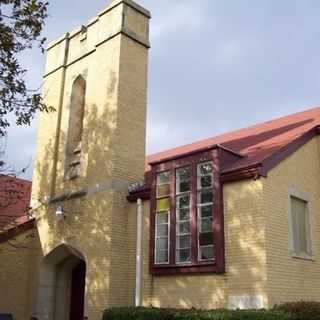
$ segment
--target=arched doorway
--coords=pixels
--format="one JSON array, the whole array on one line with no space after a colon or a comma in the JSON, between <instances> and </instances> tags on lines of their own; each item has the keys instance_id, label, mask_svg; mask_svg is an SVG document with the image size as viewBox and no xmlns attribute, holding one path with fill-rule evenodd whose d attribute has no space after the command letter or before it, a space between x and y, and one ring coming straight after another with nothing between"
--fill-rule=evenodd
<instances>
[{"instance_id":1,"label":"arched doorway","mask_svg":"<svg viewBox=\"0 0 320 320\"><path fill-rule=\"evenodd\" d=\"M85 289L86 267L85 259L81 253L72 247L62 244L49 253L43 260L40 267L40 274L38 296L36 316L40 319L49 320L80 320L84 319L84 301Z\"/></svg>"}]
</instances>

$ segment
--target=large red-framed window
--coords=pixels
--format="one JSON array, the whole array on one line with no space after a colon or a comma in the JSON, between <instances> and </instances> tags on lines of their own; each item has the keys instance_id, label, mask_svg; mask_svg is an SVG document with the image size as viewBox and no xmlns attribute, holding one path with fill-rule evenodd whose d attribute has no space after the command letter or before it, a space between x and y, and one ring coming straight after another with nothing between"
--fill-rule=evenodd
<instances>
[{"instance_id":1,"label":"large red-framed window","mask_svg":"<svg viewBox=\"0 0 320 320\"><path fill-rule=\"evenodd\" d=\"M220 273L224 272L224 241L222 195L219 176L219 161L216 149L206 152L157 164L152 166L151 216L150 249L150 272L156 275L201 272L213 272Z\"/></svg>"}]
</instances>

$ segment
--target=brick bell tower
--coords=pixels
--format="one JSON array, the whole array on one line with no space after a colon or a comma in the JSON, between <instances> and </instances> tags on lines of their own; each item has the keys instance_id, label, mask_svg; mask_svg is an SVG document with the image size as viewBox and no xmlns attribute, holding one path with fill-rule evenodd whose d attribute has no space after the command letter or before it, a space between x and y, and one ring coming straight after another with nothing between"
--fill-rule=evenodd
<instances>
[{"instance_id":1,"label":"brick bell tower","mask_svg":"<svg viewBox=\"0 0 320 320\"><path fill-rule=\"evenodd\" d=\"M110 5L85 25L59 38L48 45L43 95L47 105L55 108L56 112L49 114L41 114L39 121L37 154L33 178L32 203L38 227L40 250L38 258L39 278L35 295L34 312L39 319L58 320L80 319L86 316L91 320L100 320L102 311L106 307L133 304L134 295L128 274L129 262L127 227L126 197L129 184L142 178L144 173L149 33L150 12L130 0L113 0Z\"/></svg>"}]
</instances>

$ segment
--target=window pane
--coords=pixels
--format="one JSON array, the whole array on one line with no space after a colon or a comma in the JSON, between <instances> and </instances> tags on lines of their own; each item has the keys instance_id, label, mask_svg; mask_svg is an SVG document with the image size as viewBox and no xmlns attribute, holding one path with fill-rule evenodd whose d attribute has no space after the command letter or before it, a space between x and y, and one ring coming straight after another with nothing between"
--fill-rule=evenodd
<instances>
[{"instance_id":1,"label":"window pane","mask_svg":"<svg viewBox=\"0 0 320 320\"><path fill-rule=\"evenodd\" d=\"M191 250L189 249L178 249L177 252L177 262L189 262L191 257Z\"/></svg>"},{"instance_id":2,"label":"window pane","mask_svg":"<svg viewBox=\"0 0 320 320\"><path fill-rule=\"evenodd\" d=\"M203 206L199 207L199 214L200 218L211 217L212 217L212 205L207 205L209 206Z\"/></svg>"},{"instance_id":3,"label":"window pane","mask_svg":"<svg viewBox=\"0 0 320 320\"><path fill-rule=\"evenodd\" d=\"M205 247L200 247L200 260L212 260L214 257L213 246L209 246Z\"/></svg>"},{"instance_id":4,"label":"window pane","mask_svg":"<svg viewBox=\"0 0 320 320\"><path fill-rule=\"evenodd\" d=\"M190 167L186 167L184 168L180 168L176 170L176 192L177 194L185 192L189 192L191 189L191 184L190 180L191 176L191 172Z\"/></svg>"},{"instance_id":5,"label":"window pane","mask_svg":"<svg viewBox=\"0 0 320 320\"><path fill-rule=\"evenodd\" d=\"M167 224L168 222L168 213L166 212L160 212L162 213L157 213L156 216L156 222L157 226L159 224Z\"/></svg>"},{"instance_id":6,"label":"window pane","mask_svg":"<svg viewBox=\"0 0 320 320\"><path fill-rule=\"evenodd\" d=\"M201 164L198 166L199 170L199 174L202 175L208 175L212 174L212 163L203 163L205 164Z\"/></svg>"},{"instance_id":7,"label":"window pane","mask_svg":"<svg viewBox=\"0 0 320 320\"><path fill-rule=\"evenodd\" d=\"M179 222L178 225L178 233L181 234L189 234L190 232L190 222L188 221L186 222Z\"/></svg>"},{"instance_id":8,"label":"window pane","mask_svg":"<svg viewBox=\"0 0 320 320\"><path fill-rule=\"evenodd\" d=\"M189 195L185 195L177 197L177 207L178 209L185 208L189 208L190 204L190 199Z\"/></svg>"},{"instance_id":9,"label":"window pane","mask_svg":"<svg viewBox=\"0 0 320 320\"><path fill-rule=\"evenodd\" d=\"M299 214L298 217L299 234L300 250L302 252L307 253L307 239L306 220L306 216L304 212L303 214Z\"/></svg>"},{"instance_id":10,"label":"window pane","mask_svg":"<svg viewBox=\"0 0 320 320\"><path fill-rule=\"evenodd\" d=\"M199 236L199 245L201 246L205 246L212 245L213 243L213 233L211 232L207 232L209 233L200 233Z\"/></svg>"},{"instance_id":11,"label":"window pane","mask_svg":"<svg viewBox=\"0 0 320 320\"><path fill-rule=\"evenodd\" d=\"M200 220L200 231L201 233L208 232L212 232L212 218L210 217L208 218L204 218Z\"/></svg>"},{"instance_id":12,"label":"window pane","mask_svg":"<svg viewBox=\"0 0 320 320\"><path fill-rule=\"evenodd\" d=\"M189 220L190 218L190 213L189 208L185 209L178 209L178 220L181 221Z\"/></svg>"},{"instance_id":13,"label":"window pane","mask_svg":"<svg viewBox=\"0 0 320 320\"><path fill-rule=\"evenodd\" d=\"M310 237L308 225L309 221L307 206L307 202L297 198L291 197L292 218L293 248L296 253L310 253L308 249L308 242L310 241Z\"/></svg>"},{"instance_id":14,"label":"window pane","mask_svg":"<svg viewBox=\"0 0 320 320\"><path fill-rule=\"evenodd\" d=\"M189 192L191 189L191 185L190 181L184 181L177 183L177 194L185 192Z\"/></svg>"},{"instance_id":15,"label":"window pane","mask_svg":"<svg viewBox=\"0 0 320 320\"><path fill-rule=\"evenodd\" d=\"M165 198L161 199L158 199L157 202L157 212L165 211L169 211L170 207L170 198Z\"/></svg>"},{"instance_id":16,"label":"window pane","mask_svg":"<svg viewBox=\"0 0 320 320\"><path fill-rule=\"evenodd\" d=\"M293 243L293 247L295 252L298 253L300 252L300 247L299 234L298 217L298 213L296 209L295 211L294 205L292 202L292 221Z\"/></svg>"},{"instance_id":17,"label":"window pane","mask_svg":"<svg viewBox=\"0 0 320 320\"><path fill-rule=\"evenodd\" d=\"M161 237L168 236L168 224L159 224L161 225L157 225L156 236Z\"/></svg>"},{"instance_id":18,"label":"window pane","mask_svg":"<svg viewBox=\"0 0 320 320\"><path fill-rule=\"evenodd\" d=\"M199 204L212 203L213 201L213 195L211 190L205 190L207 191L202 191L198 193L198 202Z\"/></svg>"},{"instance_id":19,"label":"window pane","mask_svg":"<svg viewBox=\"0 0 320 320\"><path fill-rule=\"evenodd\" d=\"M157 190L157 197L162 197L170 195L170 184L164 184L162 185L158 185Z\"/></svg>"},{"instance_id":20,"label":"window pane","mask_svg":"<svg viewBox=\"0 0 320 320\"><path fill-rule=\"evenodd\" d=\"M209 176L204 176L200 177L200 188L205 188L212 187L212 177L211 175Z\"/></svg>"},{"instance_id":21,"label":"window pane","mask_svg":"<svg viewBox=\"0 0 320 320\"><path fill-rule=\"evenodd\" d=\"M187 236L178 236L177 239L177 247L178 249L182 249L189 248L191 243L191 240L190 235L185 235Z\"/></svg>"},{"instance_id":22,"label":"window pane","mask_svg":"<svg viewBox=\"0 0 320 320\"><path fill-rule=\"evenodd\" d=\"M168 244L169 236L169 214L170 213L167 212L163 213L157 213L156 216L156 226L155 253L155 262L158 263L167 263L168 261L168 256L169 242Z\"/></svg>"},{"instance_id":23,"label":"window pane","mask_svg":"<svg viewBox=\"0 0 320 320\"><path fill-rule=\"evenodd\" d=\"M170 173L168 170L167 172L163 172L157 175L157 185L166 184L168 184L170 181Z\"/></svg>"},{"instance_id":24,"label":"window pane","mask_svg":"<svg viewBox=\"0 0 320 320\"><path fill-rule=\"evenodd\" d=\"M181 181L185 181L190 180L191 174L191 172L190 167L183 167L185 168L180 168L176 170L176 172L177 180Z\"/></svg>"},{"instance_id":25,"label":"window pane","mask_svg":"<svg viewBox=\"0 0 320 320\"><path fill-rule=\"evenodd\" d=\"M164 237L166 238L158 238L156 242L156 249L157 251L162 250L168 250L168 238Z\"/></svg>"},{"instance_id":26,"label":"window pane","mask_svg":"<svg viewBox=\"0 0 320 320\"><path fill-rule=\"evenodd\" d=\"M191 173L190 167L183 168L176 169L176 193L178 194L184 193L183 195L177 196L176 199L176 235L177 233L176 242L176 262L181 263L190 261L191 242L190 227L190 201L191 181L190 177Z\"/></svg>"},{"instance_id":27,"label":"window pane","mask_svg":"<svg viewBox=\"0 0 320 320\"><path fill-rule=\"evenodd\" d=\"M156 251L156 259L155 259L157 264L166 263L168 262L168 252L167 250L163 250L161 251Z\"/></svg>"},{"instance_id":28,"label":"window pane","mask_svg":"<svg viewBox=\"0 0 320 320\"><path fill-rule=\"evenodd\" d=\"M198 195L197 193L198 213L198 250L199 254L198 258L200 261L211 260L213 259L213 203L214 199L213 190L213 167L212 162L207 162L198 165L197 175L198 173L197 181Z\"/></svg>"}]
</instances>

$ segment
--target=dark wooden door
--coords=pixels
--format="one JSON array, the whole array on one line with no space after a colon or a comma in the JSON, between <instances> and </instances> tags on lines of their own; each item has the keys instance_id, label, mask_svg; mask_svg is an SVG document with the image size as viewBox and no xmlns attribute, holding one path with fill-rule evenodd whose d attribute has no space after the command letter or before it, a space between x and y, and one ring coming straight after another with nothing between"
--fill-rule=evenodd
<instances>
[{"instance_id":1,"label":"dark wooden door","mask_svg":"<svg viewBox=\"0 0 320 320\"><path fill-rule=\"evenodd\" d=\"M71 293L70 316L70 320L83 320L84 318L84 302L85 288L86 266L84 261L81 261L72 271Z\"/></svg>"}]
</instances>

